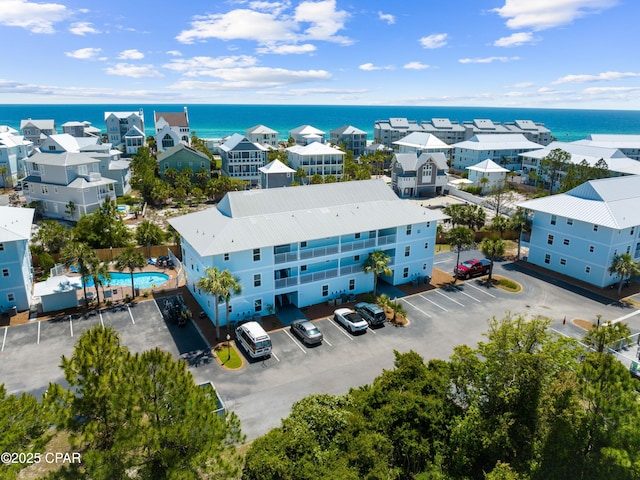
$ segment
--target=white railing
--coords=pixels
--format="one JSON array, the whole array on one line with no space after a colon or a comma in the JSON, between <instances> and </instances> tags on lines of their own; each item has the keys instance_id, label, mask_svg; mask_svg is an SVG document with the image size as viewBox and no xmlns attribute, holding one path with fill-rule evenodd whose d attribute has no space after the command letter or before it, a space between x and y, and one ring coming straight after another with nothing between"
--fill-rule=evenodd
<instances>
[{"instance_id":1,"label":"white railing","mask_svg":"<svg viewBox=\"0 0 640 480\"><path fill-rule=\"evenodd\" d=\"M275 280L275 288L277 289L292 286L298 285L298 281L297 277L290 277L288 278L284 278Z\"/></svg>"},{"instance_id":2,"label":"white railing","mask_svg":"<svg viewBox=\"0 0 640 480\"><path fill-rule=\"evenodd\" d=\"M300 276L300 284L304 284L336 277L338 276L338 269L329 269L331 270L322 271Z\"/></svg>"}]
</instances>

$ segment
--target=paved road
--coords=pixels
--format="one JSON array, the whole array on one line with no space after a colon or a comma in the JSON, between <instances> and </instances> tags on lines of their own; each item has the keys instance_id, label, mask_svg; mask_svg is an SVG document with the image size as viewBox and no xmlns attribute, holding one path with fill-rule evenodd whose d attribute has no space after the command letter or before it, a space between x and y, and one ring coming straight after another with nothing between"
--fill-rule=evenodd
<instances>
[{"instance_id":1,"label":"paved road","mask_svg":"<svg viewBox=\"0 0 640 480\"><path fill-rule=\"evenodd\" d=\"M229 409L237 413L248 439L254 439L280 424L280 420L288 415L293 403L312 393L342 394L355 387L372 382L382 371L393 367L394 351L414 350L426 359L450 357L454 346L461 344L476 345L486 330L486 320L494 316L501 318L507 311L547 316L553 320L553 328L566 335L581 338L584 332L570 323L573 317L594 321L599 313L603 321L623 318L634 333L640 331L640 312L578 289L519 270L513 263L497 264L494 273L512 278L524 286L522 293L510 293L486 286L477 280L459 282L456 286L402 298L411 324L406 327L387 326L354 336L328 318L316 322L326 339L319 347L306 348L285 329L272 333L273 355L265 361L249 361L242 370L226 371L213 361L205 343L192 324L182 328L164 321L155 302L151 301L106 310L91 316L64 317L50 322L39 322L0 330L0 381L6 384L9 393L28 392L41 396L49 382L64 382L59 366L61 354L71 355L75 341L83 331L98 323L114 326L120 333L124 343L133 351L142 351L157 346L187 360L197 382L212 381ZM451 272L456 256L448 252L436 255L435 266ZM479 257L479 252L463 252L463 258ZM631 358L635 352L622 352Z\"/></svg>"}]
</instances>

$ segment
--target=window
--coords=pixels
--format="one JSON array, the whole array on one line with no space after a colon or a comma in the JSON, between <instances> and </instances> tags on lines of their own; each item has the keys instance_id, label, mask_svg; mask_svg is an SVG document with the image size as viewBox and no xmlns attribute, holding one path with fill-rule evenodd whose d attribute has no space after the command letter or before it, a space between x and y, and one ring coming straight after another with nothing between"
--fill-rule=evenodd
<instances>
[{"instance_id":1,"label":"window","mask_svg":"<svg viewBox=\"0 0 640 480\"><path fill-rule=\"evenodd\" d=\"M0 251L4 251L4 244L2 243L0 243Z\"/></svg>"},{"instance_id":2,"label":"window","mask_svg":"<svg viewBox=\"0 0 640 480\"><path fill-rule=\"evenodd\" d=\"M361 235L360 233L355 233L355 236L354 234L355 239L359 239Z\"/></svg>"},{"instance_id":3,"label":"window","mask_svg":"<svg viewBox=\"0 0 640 480\"><path fill-rule=\"evenodd\" d=\"M570 246L570 240L568 238L564 238L566 239L563 239L563 244L568 246L569 244Z\"/></svg>"},{"instance_id":4,"label":"window","mask_svg":"<svg viewBox=\"0 0 640 480\"><path fill-rule=\"evenodd\" d=\"M406 266L403 270L403 278L407 278L409 275L409 268L407 267Z\"/></svg>"},{"instance_id":5,"label":"window","mask_svg":"<svg viewBox=\"0 0 640 480\"><path fill-rule=\"evenodd\" d=\"M422 168L422 177L431 177L432 173L432 164L428 163L429 164L425 164Z\"/></svg>"},{"instance_id":6,"label":"window","mask_svg":"<svg viewBox=\"0 0 640 480\"><path fill-rule=\"evenodd\" d=\"M412 225L407 225L406 230L406 235L411 235L412 229Z\"/></svg>"},{"instance_id":7,"label":"window","mask_svg":"<svg viewBox=\"0 0 640 480\"><path fill-rule=\"evenodd\" d=\"M593 231L598 231L598 225L595 225L594 223L593 227Z\"/></svg>"},{"instance_id":8,"label":"window","mask_svg":"<svg viewBox=\"0 0 640 480\"><path fill-rule=\"evenodd\" d=\"M430 248L429 247L429 243L427 242L425 242L424 247L426 249Z\"/></svg>"},{"instance_id":9,"label":"window","mask_svg":"<svg viewBox=\"0 0 640 480\"><path fill-rule=\"evenodd\" d=\"M592 244L589 248L589 252L592 253L594 252L595 248Z\"/></svg>"},{"instance_id":10,"label":"window","mask_svg":"<svg viewBox=\"0 0 640 480\"><path fill-rule=\"evenodd\" d=\"M573 225L573 219L569 218L567 218L567 225L571 225L569 226Z\"/></svg>"},{"instance_id":11,"label":"window","mask_svg":"<svg viewBox=\"0 0 640 480\"><path fill-rule=\"evenodd\" d=\"M554 240L554 236L552 235L548 235L548 238L547 243L550 245L552 245Z\"/></svg>"},{"instance_id":12,"label":"window","mask_svg":"<svg viewBox=\"0 0 640 480\"><path fill-rule=\"evenodd\" d=\"M410 246L405 246L404 255L406 257L410 256Z\"/></svg>"},{"instance_id":13,"label":"window","mask_svg":"<svg viewBox=\"0 0 640 480\"><path fill-rule=\"evenodd\" d=\"M301 272L303 272L307 271L307 265L302 265L300 268Z\"/></svg>"},{"instance_id":14,"label":"window","mask_svg":"<svg viewBox=\"0 0 640 480\"><path fill-rule=\"evenodd\" d=\"M566 265L566 260L565 258L561 258L560 261L560 265Z\"/></svg>"},{"instance_id":15,"label":"window","mask_svg":"<svg viewBox=\"0 0 640 480\"><path fill-rule=\"evenodd\" d=\"M589 274L590 272L590 266L586 266L585 269L585 273Z\"/></svg>"},{"instance_id":16,"label":"window","mask_svg":"<svg viewBox=\"0 0 640 480\"><path fill-rule=\"evenodd\" d=\"M7 296L7 300L10 302L14 302L15 300L15 295L12 293L8 293Z\"/></svg>"},{"instance_id":17,"label":"window","mask_svg":"<svg viewBox=\"0 0 640 480\"><path fill-rule=\"evenodd\" d=\"M254 287L260 287L261 285L261 274L254 274L253 278L254 283Z\"/></svg>"},{"instance_id":18,"label":"window","mask_svg":"<svg viewBox=\"0 0 640 480\"><path fill-rule=\"evenodd\" d=\"M2 268L2 273L3 277L9 277L9 269L5 268L3 270Z\"/></svg>"},{"instance_id":19,"label":"window","mask_svg":"<svg viewBox=\"0 0 640 480\"><path fill-rule=\"evenodd\" d=\"M229 253L225 253L223 257L224 261L228 261L230 257L230 254Z\"/></svg>"},{"instance_id":20,"label":"window","mask_svg":"<svg viewBox=\"0 0 640 480\"><path fill-rule=\"evenodd\" d=\"M253 261L260 261L261 257L260 254L260 250L259 248L257 249L253 249Z\"/></svg>"},{"instance_id":21,"label":"window","mask_svg":"<svg viewBox=\"0 0 640 480\"><path fill-rule=\"evenodd\" d=\"M549 264L551 259L551 255L549 254L545 254L544 262L545 264Z\"/></svg>"},{"instance_id":22,"label":"window","mask_svg":"<svg viewBox=\"0 0 640 480\"><path fill-rule=\"evenodd\" d=\"M256 313L261 312L262 308L262 299L258 299L254 301L254 310Z\"/></svg>"},{"instance_id":23,"label":"window","mask_svg":"<svg viewBox=\"0 0 640 480\"><path fill-rule=\"evenodd\" d=\"M350 279L349 281L349 285L348 289L351 291L355 290L355 279Z\"/></svg>"},{"instance_id":24,"label":"window","mask_svg":"<svg viewBox=\"0 0 640 480\"><path fill-rule=\"evenodd\" d=\"M630 231L630 235L634 235L635 229L635 227L632 227Z\"/></svg>"},{"instance_id":25,"label":"window","mask_svg":"<svg viewBox=\"0 0 640 480\"><path fill-rule=\"evenodd\" d=\"M303 248L307 247L307 243L308 242L304 241L300 243L300 247Z\"/></svg>"},{"instance_id":26,"label":"window","mask_svg":"<svg viewBox=\"0 0 640 480\"><path fill-rule=\"evenodd\" d=\"M328 296L328 285L323 285L322 288L322 296L324 297Z\"/></svg>"},{"instance_id":27,"label":"window","mask_svg":"<svg viewBox=\"0 0 640 480\"><path fill-rule=\"evenodd\" d=\"M551 217L550 224L552 225L556 225L557 220L557 216L556 215L552 215Z\"/></svg>"}]
</instances>

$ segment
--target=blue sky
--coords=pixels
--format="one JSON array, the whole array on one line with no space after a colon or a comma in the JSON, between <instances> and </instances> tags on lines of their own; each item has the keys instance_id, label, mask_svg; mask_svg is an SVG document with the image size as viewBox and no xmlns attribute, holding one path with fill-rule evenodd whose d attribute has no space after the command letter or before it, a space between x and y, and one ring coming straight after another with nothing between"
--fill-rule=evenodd
<instances>
[{"instance_id":1,"label":"blue sky","mask_svg":"<svg viewBox=\"0 0 640 480\"><path fill-rule=\"evenodd\" d=\"M150 1L2 0L0 4L0 37L3 41L3 65L0 71L0 103L213 103L493 106L629 109L640 110L640 57L637 53L637 22L640 17L640 0L407 0L209 1Z\"/></svg>"}]
</instances>

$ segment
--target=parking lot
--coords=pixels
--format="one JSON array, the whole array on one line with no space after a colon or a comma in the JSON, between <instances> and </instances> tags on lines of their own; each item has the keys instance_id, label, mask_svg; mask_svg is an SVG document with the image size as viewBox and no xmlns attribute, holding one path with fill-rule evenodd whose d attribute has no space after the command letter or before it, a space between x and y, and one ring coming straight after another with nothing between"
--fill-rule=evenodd
<instances>
[{"instance_id":1,"label":"parking lot","mask_svg":"<svg viewBox=\"0 0 640 480\"><path fill-rule=\"evenodd\" d=\"M522 270L511 262L496 263L494 273L510 278L523 285L522 293L510 293L473 279L448 287L406 296L396 295L407 311L410 324L399 328L390 324L354 336L329 317L314 320L324 337L323 344L308 348L286 328L270 332L274 353L265 360L251 360L245 355L246 365L240 370L226 370L213 360L205 342L191 321L183 328L162 318L162 304L151 301L105 309L90 315L82 315L0 329L0 381L6 384L9 393L30 392L40 396L50 382L64 382L59 366L61 355L71 355L76 340L85 330L96 324L111 325L120 333L124 345L136 352L158 347L188 361L197 383L213 382L227 407L238 415L248 439L253 439L280 424L280 419L287 416L293 403L312 393L344 394L351 388L370 383L386 369L393 368L394 350L405 352L412 350L427 359L449 359L455 345L466 344L474 347L487 329L487 318L502 318L507 311L550 317L554 330L579 339L585 332L564 319L580 318L595 321L596 315L601 313L603 321L623 318L634 333L640 330L640 312L624 305ZM445 271L452 271L456 254L444 253L436 256L435 266ZM479 252L463 252L461 260L478 256Z\"/></svg>"}]
</instances>

